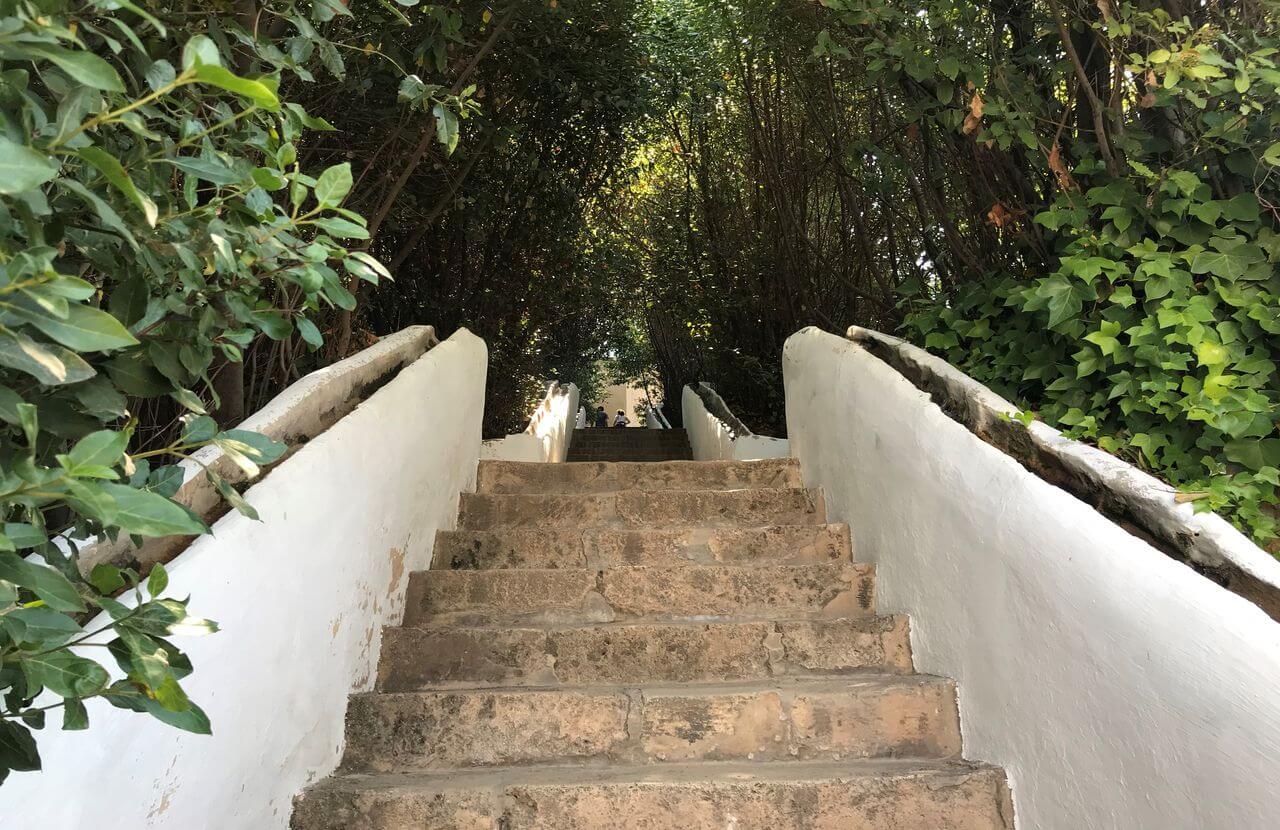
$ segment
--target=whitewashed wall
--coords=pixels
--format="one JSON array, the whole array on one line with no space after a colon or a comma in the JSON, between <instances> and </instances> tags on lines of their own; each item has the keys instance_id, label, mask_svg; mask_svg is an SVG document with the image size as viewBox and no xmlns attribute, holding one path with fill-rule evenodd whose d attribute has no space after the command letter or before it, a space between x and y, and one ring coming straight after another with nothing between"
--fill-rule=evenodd
<instances>
[{"instance_id":1,"label":"whitewashed wall","mask_svg":"<svg viewBox=\"0 0 1280 830\"><path fill-rule=\"evenodd\" d=\"M729 425L710 412L700 396L689 386L685 386L682 393L682 407L684 427L687 433L694 459L699 461L722 460L755 460L787 457L789 453L788 440L750 434L735 436Z\"/></svg>"},{"instance_id":2,"label":"whitewashed wall","mask_svg":"<svg viewBox=\"0 0 1280 830\"><path fill-rule=\"evenodd\" d=\"M554 383L532 414L529 425L524 432L482 442L480 458L493 460L560 463L565 461L575 426L578 420L585 420L585 413L579 413L579 391L576 385Z\"/></svg>"},{"instance_id":3,"label":"whitewashed wall","mask_svg":"<svg viewBox=\"0 0 1280 830\"><path fill-rule=\"evenodd\" d=\"M192 613L217 620L224 630L203 639L179 639L197 668L184 687L212 718L213 736L183 734L144 716L90 703L91 729L63 734L53 725L39 736L45 772L13 774L0 790L0 829L97 830L285 830L295 793L334 770L340 755L347 695L373 687L381 627L401 620L408 573L429 567L435 531L454 525L459 492L474 487L488 355L483 341L463 329L402 370L399 375L251 488L246 496L262 516L257 523L232 512L169 564L172 594L192 594Z\"/></svg>"},{"instance_id":4,"label":"whitewashed wall","mask_svg":"<svg viewBox=\"0 0 1280 830\"><path fill-rule=\"evenodd\" d=\"M831 518L851 523L859 558L877 563L880 609L911 614L916 668L958 680L966 757L1003 765L1010 775L1019 828L1055 830L1257 830L1280 827L1280 693L1280 626L1247 600L1228 592L1113 524L1083 502L1038 478L955 422L895 370L847 340L809 328L788 339L783 355L789 438L809 486L823 486Z\"/></svg>"},{"instance_id":5,"label":"whitewashed wall","mask_svg":"<svg viewBox=\"0 0 1280 830\"><path fill-rule=\"evenodd\" d=\"M310 439L350 412L365 395L366 390L415 360L438 341L434 327L418 324L381 338L374 344L349 357L309 373L288 387L236 428L257 432L291 446ZM246 474L214 445L208 445L178 465L183 473L183 482L173 499L207 519L221 506L222 498L204 474L205 467L212 468L230 483L241 484ZM114 541L106 540L83 549L79 561L83 573L88 574L97 563L115 561L123 554L145 566L158 562L167 562L187 545L184 537L165 537L146 540L140 548L135 548L126 535Z\"/></svg>"}]
</instances>

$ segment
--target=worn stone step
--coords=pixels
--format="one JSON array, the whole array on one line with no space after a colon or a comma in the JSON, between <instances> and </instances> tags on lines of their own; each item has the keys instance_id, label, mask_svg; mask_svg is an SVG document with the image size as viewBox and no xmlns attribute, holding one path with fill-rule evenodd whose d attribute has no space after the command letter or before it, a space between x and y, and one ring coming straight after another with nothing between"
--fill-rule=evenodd
<instances>
[{"instance_id":1,"label":"worn stone step","mask_svg":"<svg viewBox=\"0 0 1280 830\"><path fill-rule=\"evenodd\" d=\"M752 528L611 529L607 528L570 529L562 528L438 531L431 564L433 569L558 568L609 568L624 565L664 565L673 567L694 564L749 565L768 564L812 564L848 561L852 558L849 528L843 524L815 524L811 525L776 525Z\"/></svg>"},{"instance_id":2,"label":"worn stone step","mask_svg":"<svg viewBox=\"0 0 1280 830\"><path fill-rule=\"evenodd\" d=\"M654 763L705 760L834 760L883 757L941 759L958 758L961 746L954 683L942 678L914 675L841 678L837 681L777 680L761 683L560 689L478 689L353 695L347 711L347 744L342 767L349 772L401 772L546 763Z\"/></svg>"},{"instance_id":3,"label":"worn stone step","mask_svg":"<svg viewBox=\"0 0 1280 830\"><path fill-rule=\"evenodd\" d=\"M773 565L750 567L690 565L679 569L645 566L626 566L601 570L572 569L434 570L410 574L404 625L411 626L427 623L481 624L535 622L546 624L570 624L648 619L653 620L823 618L865 617L874 615L874 567L868 564L840 563L813 565Z\"/></svg>"},{"instance_id":4,"label":"worn stone step","mask_svg":"<svg viewBox=\"0 0 1280 830\"><path fill-rule=\"evenodd\" d=\"M869 671L906 674L912 671L908 622L904 615L840 620L796 620L773 622L600 624L586 627L514 628L436 626L388 628L384 630L378 680L379 690L395 692L447 686L525 686L698 682L753 680L785 676L826 676Z\"/></svg>"},{"instance_id":5,"label":"worn stone step","mask_svg":"<svg viewBox=\"0 0 1280 830\"><path fill-rule=\"evenodd\" d=\"M609 428L588 427L575 429L572 434L574 440L584 439L589 440L687 440L687 431L679 428L673 429L644 429L607 427Z\"/></svg>"},{"instance_id":6,"label":"worn stone step","mask_svg":"<svg viewBox=\"0 0 1280 830\"><path fill-rule=\"evenodd\" d=\"M772 459L760 461L725 461L711 462L677 461L661 463L602 462L546 463L497 461L480 461L478 468L477 492L501 494L524 493L595 493L625 490L695 490L761 488L790 488L803 486L799 463L792 459Z\"/></svg>"},{"instance_id":7,"label":"worn stone step","mask_svg":"<svg viewBox=\"0 0 1280 830\"><path fill-rule=\"evenodd\" d=\"M902 761L857 761L851 762L719 763L635 765L608 770L559 767L480 770L466 773L339 776L308 789L297 803L291 830L626 830L813 830L817 828L864 830L1013 830L1013 810L1004 774L996 768L954 762L926 764Z\"/></svg>"},{"instance_id":8,"label":"worn stone step","mask_svg":"<svg viewBox=\"0 0 1280 830\"><path fill-rule=\"evenodd\" d=\"M495 530L513 527L577 527L600 526L629 527L714 526L786 524L820 524L826 521L825 504L820 490L799 488L671 491L654 492L634 491L577 495L555 494L462 494L458 525L462 529Z\"/></svg>"}]
</instances>

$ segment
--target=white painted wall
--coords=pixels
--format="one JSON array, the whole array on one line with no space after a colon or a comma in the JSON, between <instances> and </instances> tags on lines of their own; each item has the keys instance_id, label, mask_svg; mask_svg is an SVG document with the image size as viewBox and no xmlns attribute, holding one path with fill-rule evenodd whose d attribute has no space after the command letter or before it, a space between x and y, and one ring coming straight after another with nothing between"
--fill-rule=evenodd
<instances>
[{"instance_id":1,"label":"white painted wall","mask_svg":"<svg viewBox=\"0 0 1280 830\"><path fill-rule=\"evenodd\" d=\"M169 565L172 594L192 594L192 613L218 620L223 631L201 639L178 638L197 668L183 685L212 718L213 736L196 736L174 730L146 717L90 702L90 731L58 732L56 715L39 737L45 771L13 774L0 791L0 828L18 830L38 825L51 830L140 830L285 830L295 793L334 770L340 755L347 695L372 688L383 626L401 620L408 574L429 567L436 529L454 526L459 492L474 487L488 354L482 340L462 329L408 366L361 405L276 468L246 494L263 519L260 523L231 512Z\"/></svg>"},{"instance_id":2,"label":"white painted wall","mask_svg":"<svg viewBox=\"0 0 1280 830\"><path fill-rule=\"evenodd\" d=\"M257 432L292 446L317 435L353 409L360 399L365 388L414 361L438 341L433 326L418 324L381 338L373 345L342 360L309 373L288 387L236 428ZM205 467L210 467L230 483L242 483L246 477L240 467L228 460L216 445L208 445L178 464L183 473L183 483L173 498L207 519L222 503L222 498L204 474ZM82 549L79 562L83 573L88 574L97 563L114 561L123 553L135 558L143 565L168 561L186 545L180 537L165 537L146 540L140 548L135 548L126 535L114 541L105 540Z\"/></svg>"},{"instance_id":3,"label":"white painted wall","mask_svg":"<svg viewBox=\"0 0 1280 830\"><path fill-rule=\"evenodd\" d=\"M788 440L750 434L735 437L729 425L708 411L701 397L689 386L685 386L682 393L683 419L694 459L699 461L720 460L755 460L786 457L790 454Z\"/></svg>"},{"instance_id":4,"label":"white painted wall","mask_svg":"<svg viewBox=\"0 0 1280 830\"><path fill-rule=\"evenodd\" d=\"M823 486L831 519L851 523L859 558L877 563L880 609L911 614L916 668L958 680L966 757L1003 765L1010 775L1019 828L1053 830L1259 830L1280 827L1280 694L1280 627L1251 603L1214 584L1119 528L1076 498L1040 479L951 419L902 376L852 342L808 327L787 340L783 356L789 438L809 486Z\"/></svg>"},{"instance_id":5,"label":"white painted wall","mask_svg":"<svg viewBox=\"0 0 1280 830\"><path fill-rule=\"evenodd\" d=\"M528 426L524 432L486 441L481 445L480 458L488 460L543 462L560 463L565 461L575 425L579 419L585 420L585 414L579 411L579 391L575 384L553 383L544 398L535 409Z\"/></svg>"}]
</instances>

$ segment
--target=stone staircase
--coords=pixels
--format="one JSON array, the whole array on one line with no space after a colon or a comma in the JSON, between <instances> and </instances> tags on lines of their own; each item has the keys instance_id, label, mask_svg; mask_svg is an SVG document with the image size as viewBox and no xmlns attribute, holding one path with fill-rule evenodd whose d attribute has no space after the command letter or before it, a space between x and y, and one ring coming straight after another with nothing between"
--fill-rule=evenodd
<instances>
[{"instance_id":1,"label":"stone staircase","mask_svg":"<svg viewBox=\"0 0 1280 830\"><path fill-rule=\"evenodd\" d=\"M568 462L591 461L657 461L692 460L692 455L686 431L681 429L612 428L587 428L573 430L567 458Z\"/></svg>"},{"instance_id":2,"label":"stone staircase","mask_svg":"<svg viewBox=\"0 0 1280 830\"><path fill-rule=\"evenodd\" d=\"M822 493L804 488L795 462L794 461L534 464L481 462L477 493L462 495L459 529L438 534L433 570L411 574L404 625L385 630L376 692L352 696L347 716L347 746L339 773L307 790L295 805L294 830L370 830L679 828L683 830L798 830L805 828L924 830L1011 830L1012 806L1001 770L963 761L954 683L913 673L906 617L875 615L875 569L852 560L848 527L826 522Z\"/></svg>"}]
</instances>

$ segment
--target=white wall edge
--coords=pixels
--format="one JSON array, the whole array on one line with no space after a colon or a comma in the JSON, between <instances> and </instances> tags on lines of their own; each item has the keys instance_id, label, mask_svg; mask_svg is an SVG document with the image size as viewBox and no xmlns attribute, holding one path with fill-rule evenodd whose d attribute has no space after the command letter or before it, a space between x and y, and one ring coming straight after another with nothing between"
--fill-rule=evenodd
<instances>
[{"instance_id":1,"label":"white wall edge","mask_svg":"<svg viewBox=\"0 0 1280 830\"><path fill-rule=\"evenodd\" d=\"M909 613L916 670L956 678L966 758L1000 765L1009 773L1019 828L1172 828L1231 830L1280 827L1280 803L1271 786L1280 773L1280 709L1274 692L1280 682L1280 627L1255 605L1208 580L1107 519L1081 500L1040 478L948 416L898 371L856 343L809 327L787 339L783 358L789 436L808 485L823 488L831 520L849 522L860 560L876 563L878 611Z\"/></svg>"},{"instance_id":2,"label":"white wall edge","mask_svg":"<svg viewBox=\"0 0 1280 830\"><path fill-rule=\"evenodd\" d=\"M686 385L682 391L682 403L683 421L688 437L694 460L702 461L725 460L747 461L789 457L790 453L788 440L756 435L743 426L737 428L710 411L702 398L694 388ZM728 411L727 405L720 399L720 406Z\"/></svg>"},{"instance_id":3,"label":"white wall edge","mask_svg":"<svg viewBox=\"0 0 1280 830\"><path fill-rule=\"evenodd\" d=\"M1275 618L1280 619L1280 563L1219 515L1209 512L1197 513L1192 504L1175 501L1176 488L1098 448L1064 436L1059 430L1036 420L1023 431L1041 458L1053 459L1075 479L1085 482L1088 488L1105 494L1170 551L1199 567L1213 571L1216 580L1258 604ZM897 337L853 325L846 334L855 341L889 350L889 364L900 370L904 367L947 395L951 405L961 409L965 424L981 435L998 436L1000 432L1022 431L1022 425L1004 418L1019 413L1019 408L949 363Z\"/></svg>"},{"instance_id":4,"label":"white wall edge","mask_svg":"<svg viewBox=\"0 0 1280 830\"><path fill-rule=\"evenodd\" d=\"M343 748L347 696L373 688L383 627L401 621L409 573L430 568L435 532L455 526L460 491L475 489L488 354L484 342L463 328L406 367L356 408L275 468L245 494L263 518L259 523L230 512L168 565L171 595L192 595L192 613L219 621L222 631L204 638L174 638L196 667L183 686L212 719L212 737L180 732L145 715L115 709L101 701L88 701L91 726L87 732L59 732L56 714L39 736L44 771L12 774L0 792L0 829L25 830L34 822L50 830L138 830L143 827L170 830L287 830L295 795L336 768Z\"/></svg>"},{"instance_id":5,"label":"white wall edge","mask_svg":"<svg viewBox=\"0 0 1280 830\"><path fill-rule=\"evenodd\" d=\"M392 373L417 359L438 341L434 327L417 324L381 338L378 342L342 360L309 373L286 388L235 428L257 432L288 445L313 438L349 412L360 402L364 387L384 380ZM243 482L246 476L238 466L226 459L218 447L211 445L203 448L179 464L184 480L173 499L206 518L220 503L222 498L205 476L202 465L207 465L229 482ZM170 537L146 540L141 548L136 548L123 536L115 542L106 540L81 547L80 568L87 574L97 563L133 559L143 566L167 561L187 544L186 538Z\"/></svg>"},{"instance_id":6,"label":"white wall edge","mask_svg":"<svg viewBox=\"0 0 1280 830\"><path fill-rule=\"evenodd\" d=\"M548 387L547 393L535 408L528 426L524 432L484 441L480 453L481 460L563 463L566 459L574 428L579 420L585 420L585 414L579 407L579 389L574 383L551 382Z\"/></svg>"}]
</instances>

